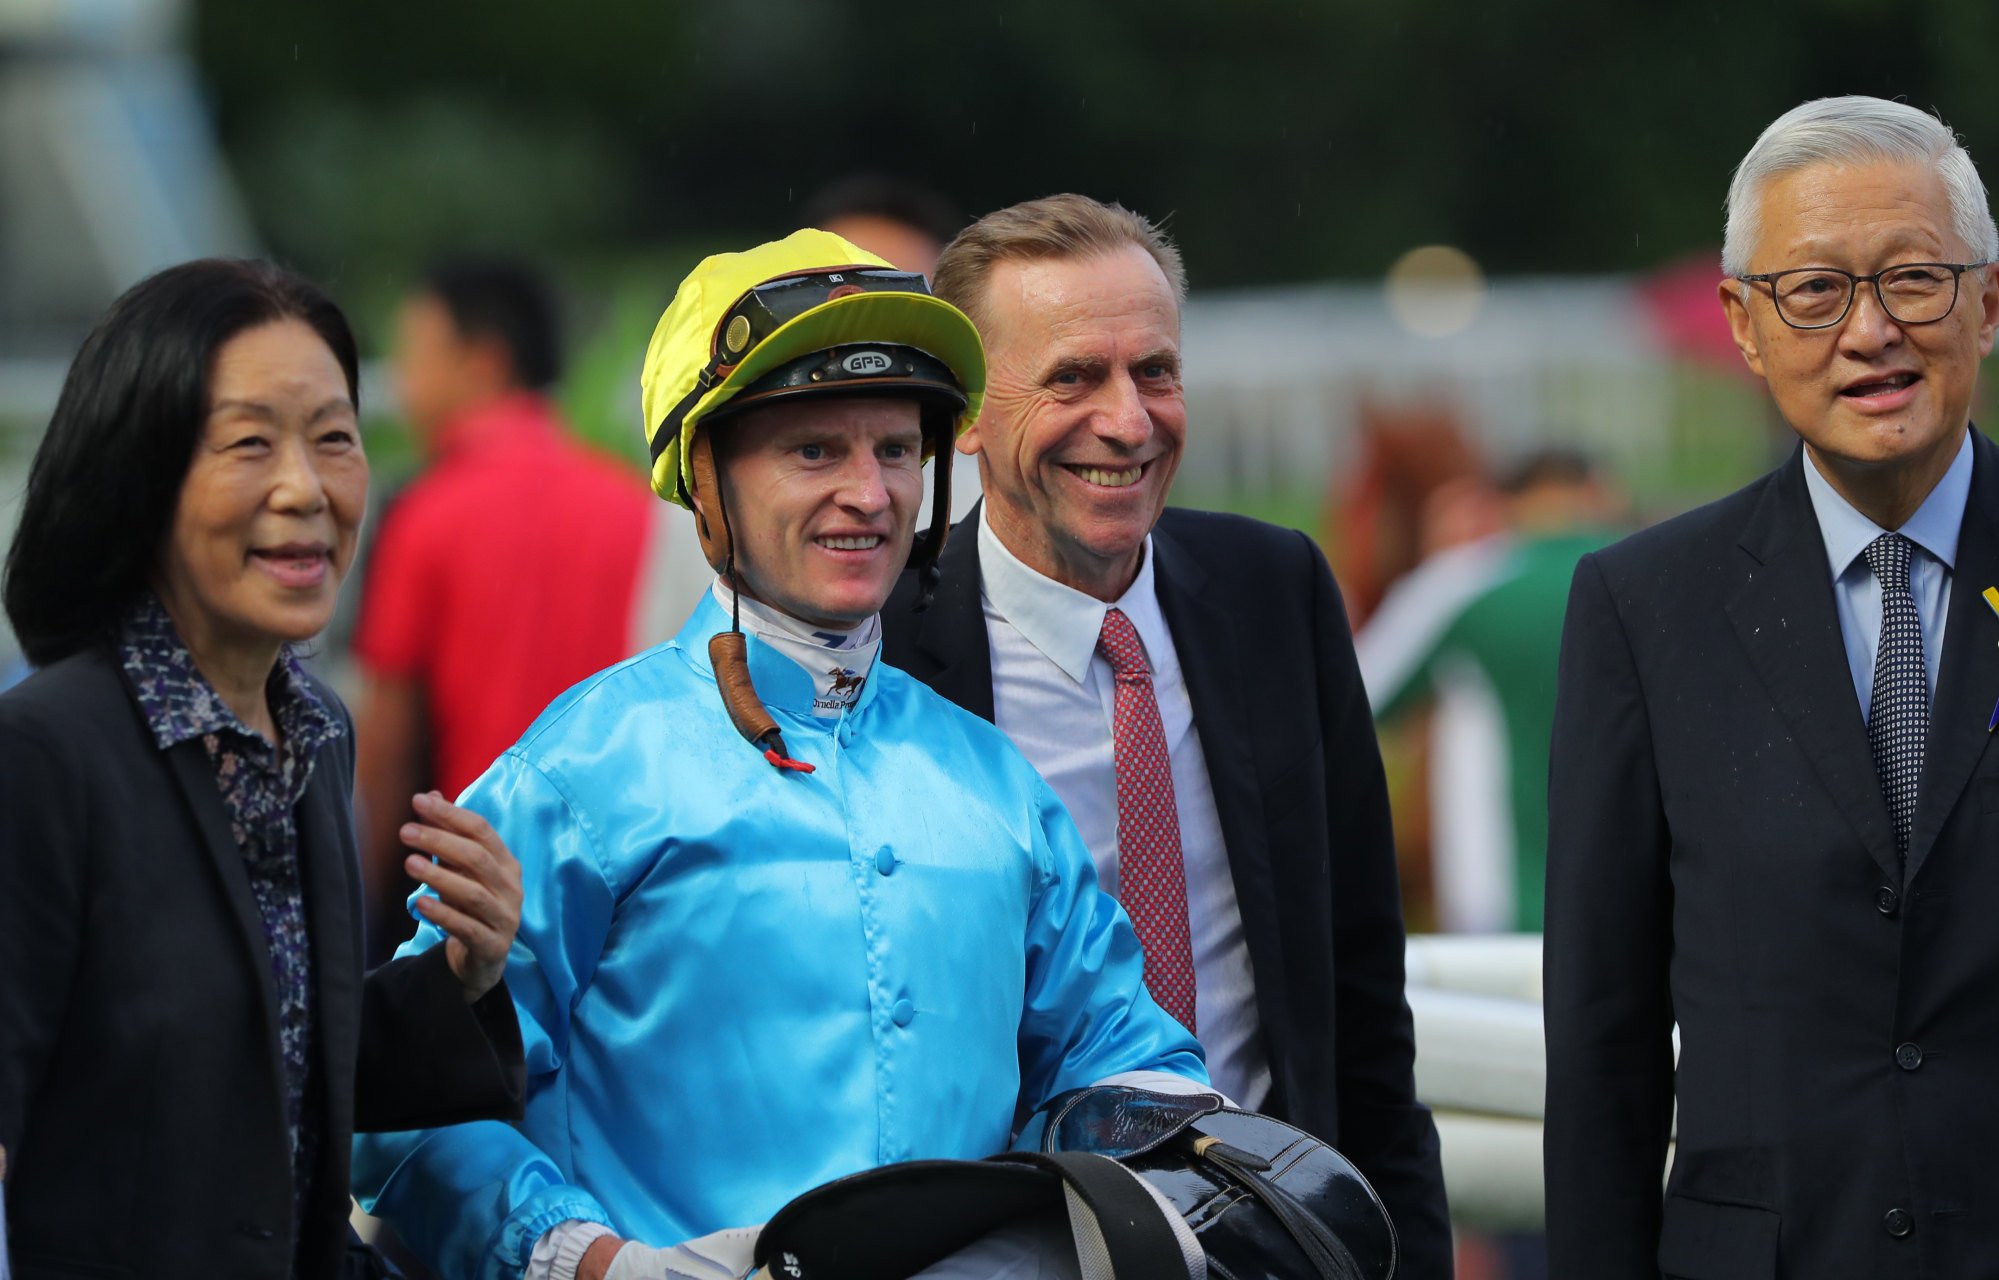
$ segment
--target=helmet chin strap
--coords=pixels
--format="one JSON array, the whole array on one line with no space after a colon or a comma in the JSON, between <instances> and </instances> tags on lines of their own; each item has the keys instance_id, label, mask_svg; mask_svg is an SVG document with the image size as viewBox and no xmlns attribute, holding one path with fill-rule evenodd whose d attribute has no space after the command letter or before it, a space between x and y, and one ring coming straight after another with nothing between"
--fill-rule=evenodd
<instances>
[{"instance_id":1,"label":"helmet chin strap","mask_svg":"<svg viewBox=\"0 0 1999 1280\"><path fill-rule=\"evenodd\" d=\"M777 769L813 773L815 766L790 757L777 724L755 691L747 660L747 639L740 627L740 601L747 585L735 558L733 532L709 428L696 431L688 457L694 492L712 497L716 522L697 508L697 529L710 565L728 582L734 599L730 630L710 637L709 656L726 709L735 728ZM930 526L914 541L907 565L918 577L917 612L928 608L941 577L940 557L949 531L954 412L926 404L923 409L923 430L933 443L933 511Z\"/></svg>"},{"instance_id":2,"label":"helmet chin strap","mask_svg":"<svg viewBox=\"0 0 1999 1280\"><path fill-rule=\"evenodd\" d=\"M719 539L703 514L696 516L711 563L730 585L733 603L730 630L712 635L707 648L727 714L739 733L777 769L811 774L816 766L791 758L778 725L755 691L747 660L747 639L740 627L740 601L746 587L733 555L733 538L724 491L713 456L712 445L705 430L698 432L689 459L697 491L712 497L720 525Z\"/></svg>"},{"instance_id":3,"label":"helmet chin strap","mask_svg":"<svg viewBox=\"0 0 1999 1280\"><path fill-rule=\"evenodd\" d=\"M926 403L921 413L924 435L933 439L932 464L934 468L931 524L913 544L907 565L917 573L918 589L914 610L921 613L929 607L941 578L940 560L951 522L951 480L955 414Z\"/></svg>"}]
</instances>

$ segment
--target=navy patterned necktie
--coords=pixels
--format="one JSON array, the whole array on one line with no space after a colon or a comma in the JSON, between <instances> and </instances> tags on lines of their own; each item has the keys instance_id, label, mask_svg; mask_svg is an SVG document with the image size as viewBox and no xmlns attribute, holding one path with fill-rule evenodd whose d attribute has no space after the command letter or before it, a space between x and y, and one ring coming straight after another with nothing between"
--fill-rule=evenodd
<instances>
[{"instance_id":1,"label":"navy patterned necktie","mask_svg":"<svg viewBox=\"0 0 1999 1280\"><path fill-rule=\"evenodd\" d=\"M1929 703L1921 630L1910 586L1912 543L1900 533L1883 534L1865 548L1864 557L1881 585L1882 617L1869 711L1868 736L1871 753L1892 818L1898 855L1906 857L1924 755Z\"/></svg>"}]
</instances>

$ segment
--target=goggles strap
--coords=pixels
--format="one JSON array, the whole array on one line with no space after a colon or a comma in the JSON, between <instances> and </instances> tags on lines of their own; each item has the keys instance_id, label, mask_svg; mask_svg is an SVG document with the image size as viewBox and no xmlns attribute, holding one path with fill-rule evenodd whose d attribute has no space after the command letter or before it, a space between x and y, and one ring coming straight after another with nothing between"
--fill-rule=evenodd
<instances>
[{"instance_id":1,"label":"goggles strap","mask_svg":"<svg viewBox=\"0 0 1999 1280\"><path fill-rule=\"evenodd\" d=\"M696 381L696 386L670 410L649 443L650 461L655 463L670 445L679 438L681 427L686 415L714 383L705 372Z\"/></svg>"}]
</instances>

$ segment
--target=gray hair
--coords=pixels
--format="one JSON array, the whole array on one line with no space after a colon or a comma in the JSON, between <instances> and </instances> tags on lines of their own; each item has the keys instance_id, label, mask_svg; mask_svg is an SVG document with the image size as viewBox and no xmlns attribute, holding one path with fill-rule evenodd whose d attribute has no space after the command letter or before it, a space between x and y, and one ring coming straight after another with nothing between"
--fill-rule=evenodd
<instances>
[{"instance_id":1,"label":"gray hair","mask_svg":"<svg viewBox=\"0 0 1999 1280\"><path fill-rule=\"evenodd\" d=\"M1859 95L1817 99L1791 109L1767 127L1737 168L1728 191L1722 269L1729 276L1744 274L1759 231L1758 220L1763 189L1775 177L1818 163L1860 163L1885 160L1932 165L1944 184L1950 204L1952 228L1975 259L1999 259L1999 234L1989 209L1987 192L1971 159L1953 131L1936 116L1903 103Z\"/></svg>"}]
</instances>

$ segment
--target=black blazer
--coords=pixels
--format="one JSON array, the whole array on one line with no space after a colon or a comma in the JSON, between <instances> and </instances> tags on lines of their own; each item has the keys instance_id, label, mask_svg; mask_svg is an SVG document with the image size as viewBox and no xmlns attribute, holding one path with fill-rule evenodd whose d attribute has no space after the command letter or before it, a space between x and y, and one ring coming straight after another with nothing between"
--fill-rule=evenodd
<instances>
[{"instance_id":1,"label":"black blazer","mask_svg":"<svg viewBox=\"0 0 1999 1280\"><path fill-rule=\"evenodd\" d=\"M1266 1110L1335 1144L1370 1178L1390 1210L1405 1249L1403 1276L1418 1280L1451 1276L1451 1240L1434 1123L1414 1097L1412 1020L1404 995L1404 933L1385 784L1373 727L1338 589L1318 547L1305 535L1236 516L1170 509L1153 530L1155 588L1183 667L1245 925L1260 1023L1275 1085ZM953 530L942 559L942 581L930 609L914 613L914 580L907 574L883 612L884 658L988 721L995 717L991 659L982 609L976 511Z\"/></svg>"},{"instance_id":2,"label":"black blazer","mask_svg":"<svg viewBox=\"0 0 1999 1280\"><path fill-rule=\"evenodd\" d=\"M8 1150L7 1204L15 1280L62 1276L284 1277L293 1261L291 1178L275 1000L260 917L211 767L199 740L158 751L114 656L97 649L60 661L0 698L0 1144ZM350 1135L355 1129L408 1127L519 1113L523 1072L518 1031L504 984L469 1009L440 948L361 977L359 875L348 808L353 766L352 731L321 749L297 815L314 978L321 1158L299 1253L302 1277L333 1276L345 1252Z\"/></svg>"},{"instance_id":3,"label":"black blazer","mask_svg":"<svg viewBox=\"0 0 1999 1280\"><path fill-rule=\"evenodd\" d=\"M1838 625L1826 551L1804 484L1802 453L1747 489L1584 559L1576 571L1565 632L1551 767L1546 974L1548 1073L1545 1174L1552 1275L1609 1280L1643 1277L1957 1280L1999 1275L1999 794L1999 758L1986 727L1999 697L1999 622L1980 594L1999 582L1999 449L1974 432L1974 477L1951 582L1941 659L1906 870L1899 863ZM1679 1144L1663 1202L1659 1188L1676 1096ZM1682 1043L1676 1086L1670 1034L1677 1018Z\"/></svg>"}]
</instances>

